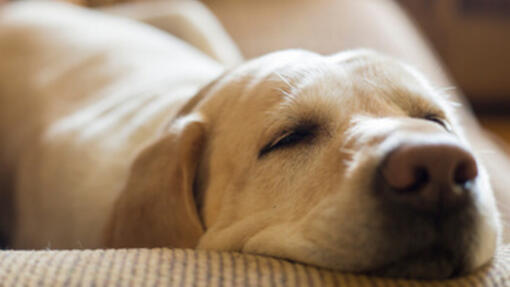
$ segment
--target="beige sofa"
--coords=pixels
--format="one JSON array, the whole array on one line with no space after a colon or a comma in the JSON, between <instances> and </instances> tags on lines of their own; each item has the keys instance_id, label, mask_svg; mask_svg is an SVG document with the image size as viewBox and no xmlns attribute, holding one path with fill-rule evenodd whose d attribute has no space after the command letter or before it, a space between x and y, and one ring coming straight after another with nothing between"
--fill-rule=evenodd
<instances>
[{"instance_id":1,"label":"beige sofa","mask_svg":"<svg viewBox=\"0 0 510 287\"><path fill-rule=\"evenodd\" d=\"M501 249L492 264L472 274L457 279L444 281L423 281L395 280L358 275L338 273L271 258L233 253L226 253L173 249L154 249L63 251L8 251L0 252L0 286L145 286L344 286L348 287L383 286L387 287L400 286L428 287L437 286L462 287L496 286L505 287L510 285L510 246Z\"/></svg>"}]
</instances>

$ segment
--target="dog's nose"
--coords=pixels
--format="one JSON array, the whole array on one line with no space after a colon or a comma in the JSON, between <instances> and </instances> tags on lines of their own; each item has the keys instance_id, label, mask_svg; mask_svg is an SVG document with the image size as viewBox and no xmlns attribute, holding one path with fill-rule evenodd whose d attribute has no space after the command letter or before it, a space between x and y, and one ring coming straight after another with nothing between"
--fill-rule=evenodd
<instances>
[{"instance_id":1,"label":"dog's nose","mask_svg":"<svg viewBox=\"0 0 510 287\"><path fill-rule=\"evenodd\" d=\"M445 208L454 207L464 200L471 188L472 183L478 173L476 161L468 151L454 144L403 144L391 152L382 163L381 170L383 178L389 188L388 197L392 200L408 205L413 208L428 211L435 211L440 206Z\"/></svg>"}]
</instances>

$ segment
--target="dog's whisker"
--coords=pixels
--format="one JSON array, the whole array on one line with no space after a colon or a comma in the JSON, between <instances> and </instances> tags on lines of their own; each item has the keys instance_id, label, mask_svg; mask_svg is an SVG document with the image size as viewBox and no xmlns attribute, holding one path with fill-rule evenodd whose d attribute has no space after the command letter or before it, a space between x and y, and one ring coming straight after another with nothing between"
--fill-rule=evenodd
<instances>
[{"instance_id":1,"label":"dog's whisker","mask_svg":"<svg viewBox=\"0 0 510 287\"><path fill-rule=\"evenodd\" d=\"M454 100L448 99L447 101L450 106L454 108L460 108L464 105L463 104L459 102Z\"/></svg>"},{"instance_id":2,"label":"dog's whisker","mask_svg":"<svg viewBox=\"0 0 510 287\"><path fill-rule=\"evenodd\" d=\"M448 93L448 92L457 90L457 87L453 86L446 86L444 87L439 87L435 89L435 91L442 94L444 93ZM446 96L450 97L452 95L446 94Z\"/></svg>"},{"instance_id":3,"label":"dog's whisker","mask_svg":"<svg viewBox=\"0 0 510 287\"><path fill-rule=\"evenodd\" d=\"M435 87L434 92L441 96L446 100L449 101L453 101L454 99L454 98L451 92L457 90L457 88L453 86L448 86L446 87L442 87L436 88Z\"/></svg>"},{"instance_id":4,"label":"dog's whisker","mask_svg":"<svg viewBox=\"0 0 510 287\"><path fill-rule=\"evenodd\" d=\"M435 92L443 97L446 103L450 106L454 108L459 108L463 106L461 102L457 101L450 92L452 91L456 91L458 89L454 86L445 86L447 87L443 87L435 88L434 90Z\"/></svg>"},{"instance_id":5,"label":"dog's whisker","mask_svg":"<svg viewBox=\"0 0 510 287\"><path fill-rule=\"evenodd\" d=\"M292 83L285 77L280 73L279 72L275 72L276 75L291 89L295 89L296 87L292 85Z\"/></svg>"},{"instance_id":6,"label":"dog's whisker","mask_svg":"<svg viewBox=\"0 0 510 287\"><path fill-rule=\"evenodd\" d=\"M344 166L345 166L347 170L354 164L354 160L352 159L344 159L342 162Z\"/></svg>"},{"instance_id":7,"label":"dog's whisker","mask_svg":"<svg viewBox=\"0 0 510 287\"><path fill-rule=\"evenodd\" d=\"M363 80L370 85L374 87L378 87L378 84L371 80L365 77Z\"/></svg>"},{"instance_id":8,"label":"dog's whisker","mask_svg":"<svg viewBox=\"0 0 510 287\"><path fill-rule=\"evenodd\" d=\"M286 97L289 98L294 98L292 94L291 93L287 91L282 88L275 88L275 89Z\"/></svg>"},{"instance_id":9,"label":"dog's whisker","mask_svg":"<svg viewBox=\"0 0 510 287\"><path fill-rule=\"evenodd\" d=\"M355 154L355 150L346 148L341 147L343 148L340 148L340 152L350 155L354 155Z\"/></svg>"}]
</instances>

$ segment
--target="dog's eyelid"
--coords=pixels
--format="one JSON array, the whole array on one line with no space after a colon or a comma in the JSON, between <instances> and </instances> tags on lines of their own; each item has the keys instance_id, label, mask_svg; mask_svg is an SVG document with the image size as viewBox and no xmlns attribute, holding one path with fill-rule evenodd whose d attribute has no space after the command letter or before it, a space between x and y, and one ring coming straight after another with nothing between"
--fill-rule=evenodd
<instances>
[{"instance_id":1,"label":"dog's eyelid","mask_svg":"<svg viewBox=\"0 0 510 287\"><path fill-rule=\"evenodd\" d=\"M261 149L258 157L260 158L272 151L278 149L294 145L311 138L316 134L317 125L305 125L301 124L303 125L298 125L292 128L285 129L281 132L272 140Z\"/></svg>"},{"instance_id":2,"label":"dog's eyelid","mask_svg":"<svg viewBox=\"0 0 510 287\"><path fill-rule=\"evenodd\" d=\"M286 137L287 137L293 133L295 131L291 130L286 130L282 132L280 136L279 136L270 143L269 147L273 147L275 145L279 142Z\"/></svg>"},{"instance_id":3,"label":"dog's eyelid","mask_svg":"<svg viewBox=\"0 0 510 287\"><path fill-rule=\"evenodd\" d=\"M442 126L448 131L450 132L451 131L451 127L447 120L443 117L439 115L435 114L426 114L423 118L429 121L435 122L436 123Z\"/></svg>"}]
</instances>

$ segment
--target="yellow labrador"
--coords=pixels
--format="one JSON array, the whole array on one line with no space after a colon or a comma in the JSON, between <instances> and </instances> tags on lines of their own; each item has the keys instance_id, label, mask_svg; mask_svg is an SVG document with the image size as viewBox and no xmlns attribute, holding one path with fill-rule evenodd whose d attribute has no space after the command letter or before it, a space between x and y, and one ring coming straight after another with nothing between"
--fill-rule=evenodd
<instances>
[{"instance_id":1,"label":"yellow labrador","mask_svg":"<svg viewBox=\"0 0 510 287\"><path fill-rule=\"evenodd\" d=\"M10 235L9 245L18 248L190 247L245 252L274 256L338 270L420 278L445 278L471 271L491 260L500 239L500 222L486 172L456 122L454 106L411 67L372 51L346 51L329 57L298 50L278 52L250 61L226 72L220 64L178 39L145 25L60 4L28 2L5 6L0 13L0 155L3 186L0 196L13 199L2 214L4 232Z\"/></svg>"}]
</instances>

